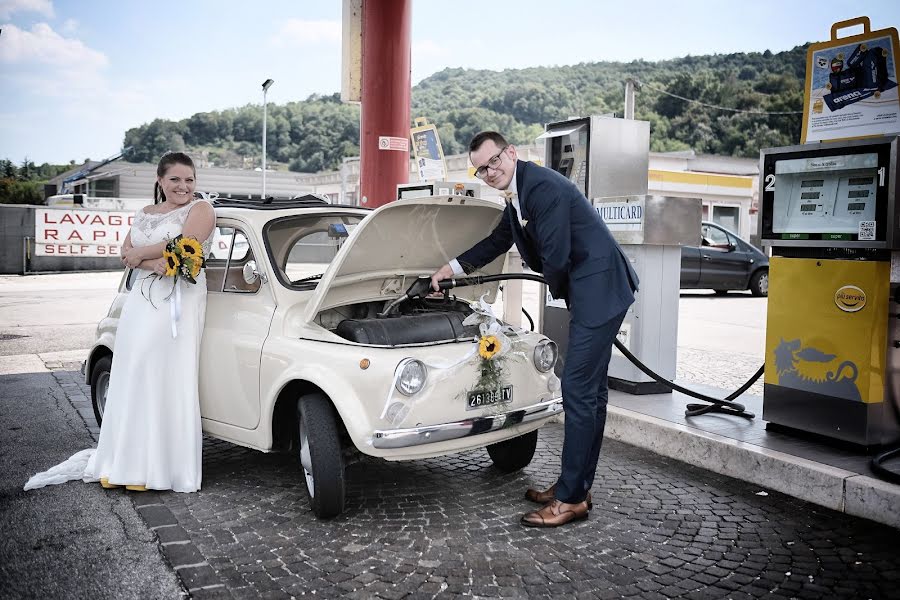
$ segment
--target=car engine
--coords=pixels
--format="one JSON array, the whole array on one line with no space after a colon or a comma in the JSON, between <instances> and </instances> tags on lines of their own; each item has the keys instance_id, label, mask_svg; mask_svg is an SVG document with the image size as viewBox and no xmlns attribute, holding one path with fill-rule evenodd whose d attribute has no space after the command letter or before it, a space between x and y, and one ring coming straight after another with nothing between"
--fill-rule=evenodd
<instances>
[{"instance_id":1,"label":"car engine","mask_svg":"<svg viewBox=\"0 0 900 600\"><path fill-rule=\"evenodd\" d=\"M337 335L351 342L389 346L470 339L479 336L478 324L463 325L463 321L472 311L467 303L451 298L436 299L426 298L406 301L399 308L397 313L390 316L378 316L376 311L382 307L355 305L354 310L358 313L365 313L341 319L333 330Z\"/></svg>"}]
</instances>

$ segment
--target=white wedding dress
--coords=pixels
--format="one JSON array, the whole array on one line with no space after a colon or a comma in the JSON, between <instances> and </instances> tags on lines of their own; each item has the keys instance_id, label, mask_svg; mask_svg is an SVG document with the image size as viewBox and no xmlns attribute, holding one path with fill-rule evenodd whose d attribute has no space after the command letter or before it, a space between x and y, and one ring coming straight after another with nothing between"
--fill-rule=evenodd
<instances>
[{"instance_id":1,"label":"white wedding dress","mask_svg":"<svg viewBox=\"0 0 900 600\"><path fill-rule=\"evenodd\" d=\"M176 319L172 304L178 294L173 293L172 279L155 277L150 271L139 270L122 310L117 328L107 399L97 448L80 451L65 462L31 478L25 486L26 490L77 479L92 483L102 478L119 485L142 485L149 489L191 492L200 490L202 441L198 388L199 350L204 323L207 291L205 273L201 273L195 285L180 280L180 316ZM156 244L179 235L190 211L201 199L164 214L137 213L131 229L132 244L136 247ZM204 255L209 255L212 235L203 244Z\"/></svg>"}]
</instances>

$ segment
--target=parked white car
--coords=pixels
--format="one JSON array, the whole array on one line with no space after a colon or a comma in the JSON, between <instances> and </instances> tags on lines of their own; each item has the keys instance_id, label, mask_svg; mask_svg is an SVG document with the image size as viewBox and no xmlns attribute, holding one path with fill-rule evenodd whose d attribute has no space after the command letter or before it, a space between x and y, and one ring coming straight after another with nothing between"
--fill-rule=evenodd
<instances>
[{"instance_id":1,"label":"parked white car","mask_svg":"<svg viewBox=\"0 0 900 600\"><path fill-rule=\"evenodd\" d=\"M542 335L497 323L483 308L498 293L498 283L453 289L449 294L398 301L412 284L488 234L501 218L501 207L494 202L457 195L396 201L374 211L330 204L317 197L310 196L274 204L216 201L217 240L227 240L229 250L208 261L206 272L209 292L200 361L200 399L203 431L208 435L265 452L296 450L312 509L320 517L333 517L345 508L345 465L360 453L393 461L433 457L485 447L497 468L507 473L530 463L537 443L537 429L562 412L560 382L554 373L557 345ZM98 421L102 420L118 318L133 277L127 270L107 317L102 320L84 369ZM502 256L479 272L486 275L501 273L505 260Z\"/></svg>"}]
</instances>

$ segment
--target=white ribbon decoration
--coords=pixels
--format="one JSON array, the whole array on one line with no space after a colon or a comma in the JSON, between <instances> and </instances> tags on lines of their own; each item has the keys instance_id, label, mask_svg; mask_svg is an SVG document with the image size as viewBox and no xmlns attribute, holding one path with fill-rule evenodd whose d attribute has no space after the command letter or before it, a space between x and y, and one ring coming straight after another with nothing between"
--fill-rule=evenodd
<instances>
[{"instance_id":1,"label":"white ribbon decoration","mask_svg":"<svg viewBox=\"0 0 900 600\"><path fill-rule=\"evenodd\" d=\"M462 325L467 326L478 323L480 336L492 335L497 338L501 348L496 356L500 356L512 350L512 340L509 336L518 337L518 333L513 327L501 324L494 314L491 305L485 300L487 293L480 298L478 305L472 305L473 312L464 319ZM409 413L411 405L416 401L412 398L404 396L395 388L401 373L401 369L397 369L391 382L380 418L387 421L394 427L399 426ZM442 380L450 375L448 371L468 361L479 352L480 339L475 342L473 348L458 360L448 363L430 363L420 360L429 370L434 370L443 374ZM391 407L399 404L392 415L388 416ZM394 399L395 394L400 394L402 398ZM435 380L428 383L434 383L440 380ZM516 352L524 357L524 353Z\"/></svg>"},{"instance_id":2,"label":"white ribbon decoration","mask_svg":"<svg viewBox=\"0 0 900 600\"><path fill-rule=\"evenodd\" d=\"M388 390L386 400L380 418L388 421L395 427L399 425L408 414L410 409L410 404L413 399L402 395L396 388L396 384L401 374L401 370L397 368ZM424 364L427 369L446 371L466 362L474 356L478 351L478 343L476 342L473 348L459 359L454 362L442 364L436 363L429 363L419 360ZM388 418L388 412L390 407L398 403L401 405L392 416ZM401 394L401 398L392 402L395 392ZM411 402L405 402L406 398Z\"/></svg>"},{"instance_id":3,"label":"white ribbon decoration","mask_svg":"<svg viewBox=\"0 0 900 600\"><path fill-rule=\"evenodd\" d=\"M181 317L182 312L180 279L176 278L173 285L173 293L170 299L170 307L171 325L172 337L177 339L177 325Z\"/></svg>"}]
</instances>

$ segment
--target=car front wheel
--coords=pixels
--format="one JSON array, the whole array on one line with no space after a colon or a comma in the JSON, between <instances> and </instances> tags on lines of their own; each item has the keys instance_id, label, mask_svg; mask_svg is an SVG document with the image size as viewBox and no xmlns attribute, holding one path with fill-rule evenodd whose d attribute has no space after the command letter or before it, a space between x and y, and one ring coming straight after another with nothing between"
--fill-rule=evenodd
<instances>
[{"instance_id":1,"label":"car front wheel","mask_svg":"<svg viewBox=\"0 0 900 600\"><path fill-rule=\"evenodd\" d=\"M298 404L299 434L299 456L306 489L311 508L316 516L324 519L336 516L344 510L345 494L344 467L336 411L327 397L319 392L301 397Z\"/></svg>"},{"instance_id":2,"label":"car front wheel","mask_svg":"<svg viewBox=\"0 0 900 600\"><path fill-rule=\"evenodd\" d=\"M92 405L97 424L101 425L105 408L110 379L112 356L107 356L100 358L94 366L91 376L91 391Z\"/></svg>"},{"instance_id":3,"label":"car front wheel","mask_svg":"<svg viewBox=\"0 0 900 600\"><path fill-rule=\"evenodd\" d=\"M522 469L530 463L535 452L538 438L538 431L534 430L521 436L486 446L488 453L496 467L505 473L510 473Z\"/></svg>"},{"instance_id":4,"label":"car front wheel","mask_svg":"<svg viewBox=\"0 0 900 600\"><path fill-rule=\"evenodd\" d=\"M752 276L750 284L750 290L753 296L759 297L768 295L768 286L769 282L768 271L767 269L761 269Z\"/></svg>"}]
</instances>

